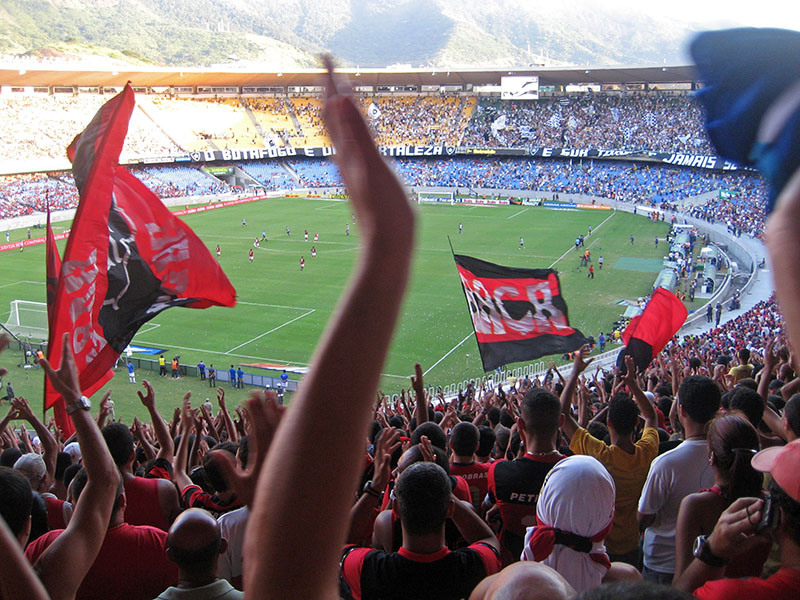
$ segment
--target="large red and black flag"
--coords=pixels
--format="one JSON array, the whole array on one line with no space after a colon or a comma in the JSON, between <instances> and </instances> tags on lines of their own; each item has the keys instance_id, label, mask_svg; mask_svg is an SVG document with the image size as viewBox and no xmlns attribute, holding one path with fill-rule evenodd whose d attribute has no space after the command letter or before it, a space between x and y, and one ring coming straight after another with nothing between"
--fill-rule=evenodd
<instances>
[{"instance_id":1,"label":"large red and black flag","mask_svg":"<svg viewBox=\"0 0 800 600\"><path fill-rule=\"evenodd\" d=\"M652 360L662 350L683 324L688 316L688 312L682 301L671 292L664 288L656 288L642 314L633 318L623 333L622 338L625 346L618 355L617 365L625 372L624 358L627 354L633 357L638 372L642 372L647 368Z\"/></svg>"},{"instance_id":2,"label":"large red and black flag","mask_svg":"<svg viewBox=\"0 0 800 600\"><path fill-rule=\"evenodd\" d=\"M55 300L59 275L61 267L61 260L55 240L51 225L49 205L49 200L47 206L46 241L46 290L48 325L48 350L52 342ZM53 406L56 425L60 430L63 438L67 440L74 432L74 427L71 420L67 414L64 401L53 387L49 379L44 377L44 407Z\"/></svg>"},{"instance_id":3,"label":"large red and black flag","mask_svg":"<svg viewBox=\"0 0 800 600\"><path fill-rule=\"evenodd\" d=\"M101 108L86 129L76 137L67 150L80 196L80 201L64 255L58 281L48 356L56 362L60 361L63 333L67 332L80 376L80 385L83 392L97 387L141 325L172 306L204 308L214 305L235 306L235 290L202 241L181 221L170 212L155 194L118 163L134 104L134 94L129 84L125 89Z\"/></svg>"},{"instance_id":4,"label":"large red and black flag","mask_svg":"<svg viewBox=\"0 0 800 600\"><path fill-rule=\"evenodd\" d=\"M567 304L562 296L557 272L551 269L529 269L502 266L464 255L454 255L473 325L484 369L488 371L515 362L535 359L542 356L570 352L578 349L587 342L582 333L569 325Z\"/></svg>"}]
</instances>

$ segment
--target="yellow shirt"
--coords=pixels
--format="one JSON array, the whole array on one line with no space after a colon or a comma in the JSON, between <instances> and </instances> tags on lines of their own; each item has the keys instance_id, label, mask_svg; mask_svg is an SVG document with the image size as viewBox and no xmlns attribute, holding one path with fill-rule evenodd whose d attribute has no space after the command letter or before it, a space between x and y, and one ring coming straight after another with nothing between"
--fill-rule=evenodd
<instances>
[{"instance_id":1,"label":"yellow shirt","mask_svg":"<svg viewBox=\"0 0 800 600\"><path fill-rule=\"evenodd\" d=\"M632 551L638 546L640 534L636 514L640 495L648 474L651 462L658 454L659 439L657 430L653 428L645 428L641 438L635 445L635 454L630 454L616 446L609 446L594 437L585 428L578 428L570 443L570 449L577 454L592 456L601 462L613 477L616 488L615 513L612 527L605 541L608 552L612 554L624 554Z\"/></svg>"}]
</instances>

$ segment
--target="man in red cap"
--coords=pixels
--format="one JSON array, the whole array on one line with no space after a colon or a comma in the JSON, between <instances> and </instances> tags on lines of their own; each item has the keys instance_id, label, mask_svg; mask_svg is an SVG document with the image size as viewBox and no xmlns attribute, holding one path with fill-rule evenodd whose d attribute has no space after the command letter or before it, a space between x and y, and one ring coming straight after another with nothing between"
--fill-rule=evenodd
<instances>
[{"instance_id":1,"label":"man in red cap","mask_svg":"<svg viewBox=\"0 0 800 600\"><path fill-rule=\"evenodd\" d=\"M752 467L773 476L768 489L768 499L742 498L735 501L720 517L711 535L697 537L694 549L695 558L675 586L688 592L694 590L694 596L705 599L740 598L777 600L797 598L800 587L800 439L785 446L766 448L752 457ZM749 551L765 535L772 535L780 548L782 569L767 579L752 578L744 579L722 579L725 565L735 555Z\"/></svg>"}]
</instances>

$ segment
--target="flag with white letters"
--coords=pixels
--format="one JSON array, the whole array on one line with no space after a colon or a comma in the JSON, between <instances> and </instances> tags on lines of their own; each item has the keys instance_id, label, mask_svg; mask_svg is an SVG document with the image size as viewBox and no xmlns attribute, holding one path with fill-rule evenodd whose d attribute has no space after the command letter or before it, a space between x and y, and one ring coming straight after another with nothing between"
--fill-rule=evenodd
<instances>
[{"instance_id":1,"label":"flag with white letters","mask_svg":"<svg viewBox=\"0 0 800 600\"><path fill-rule=\"evenodd\" d=\"M547 355L568 353L578 349L587 342L583 334L569 325L567 304L561 294L559 278L555 270L506 267L463 255L453 255L466 299L484 369L487 372L511 363L534 359Z\"/></svg>"}]
</instances>

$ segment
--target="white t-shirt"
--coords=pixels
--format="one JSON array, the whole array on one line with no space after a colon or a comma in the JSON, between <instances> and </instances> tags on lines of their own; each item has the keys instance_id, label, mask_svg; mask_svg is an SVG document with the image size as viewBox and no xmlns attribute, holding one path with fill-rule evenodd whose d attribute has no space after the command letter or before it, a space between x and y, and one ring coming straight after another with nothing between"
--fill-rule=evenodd
<instances>
[{"instance_id":1,"label":"white t-shirt","mask_svg":"<svg viewBox=\"0 0 800 600\"><path fill-rule=\"evenodd\" d=\"M686 496L712 486L714 481L714 473L709 461L709 452L706 440L689 440L653 460L639 501L638 510L644 514L656 514L655 522L645 530L643 551L644 565L654 571L667 574L675 572L675 532L678 514L681 502Z\"/></svg>"},{"instance_id":2,"label":"white t-shirt","mask_svg":"<svg viewBox=\"0 0 800 600\"><path fill-rule=\"evenodd\" d=\"M218 519L221 535L228 543L227 549L220 557L218 561L218 577L224 579L233 584L233 578L241 579L243 575L243 548L245 533L249 518L249 508L245 506L236 510L221 515Z\"/></svg>"}]
</instances>

